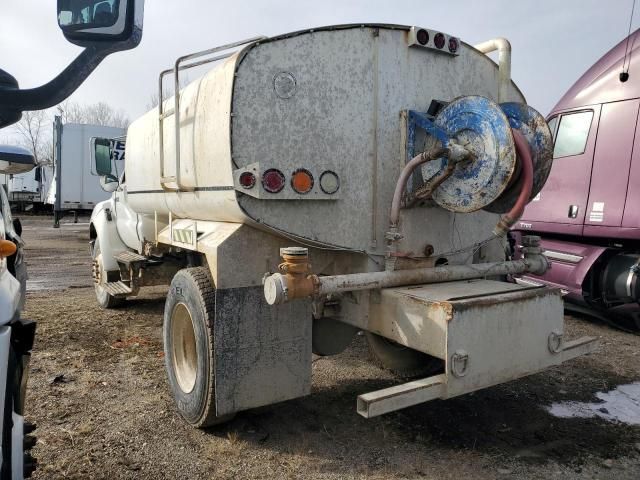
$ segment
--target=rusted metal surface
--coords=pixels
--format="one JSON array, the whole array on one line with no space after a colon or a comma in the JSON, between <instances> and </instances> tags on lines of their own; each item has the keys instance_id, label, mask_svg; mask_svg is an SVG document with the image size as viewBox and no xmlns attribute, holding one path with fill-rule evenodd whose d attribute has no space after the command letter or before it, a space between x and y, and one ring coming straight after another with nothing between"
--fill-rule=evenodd
<instances>
[{"instance_id":1,"label":"rusted metal surface","mask_svg":"<svg viewBox=\"0 0 640 480\"><path fill-rule=\"evenodd\" d=\"M369 321L366 328L399 343L445 360L445 372L438 375L358 396L358 412L367 418L438 398L446 399L525 376L575 357L592 352L599 346L596 339L587 337L565 342L563 336L563 303L558 289L527 287L487 280L468 281L400 288L382 289L379 305L373 305Z\"/></svg>"},{"instance_id":2,"label":"rusted metal surface","mask_svg":"<svg viewBox=\"0 0 640 480\"><path fill-rule=\"evenodd\" d=\"M484 278L489 276L514 275L534 271L546 271L548 263L544 256L537 254L518 260L502 262L447 266L406 270L390 270L379 272L358 273L332 276L302 275L285 275L278 273L267 276L264 280L264 294L269 304L274 305L284 303L311 295L318 297L337 293L379 289L407 285L429 284L471 279Z\"/></svg>"},{"instance_id":3,"label":"rusted metal surface","mask_svg":"<svg viewBox=\"0 0 640 480\"><path fill-rule=\"evenodd\" d=\"M497 199L507 187L515 169L516 161L515 148L508 120L498 105L487 98L479 96L468 96L458 98L442 109L435 119L435 124L446 131L449 137L455 139L458 144L473 154L473 161L459 163L454 171L433 193L432 197L438 205L450 211L467 213L482 209ZM422 168L423 179L431 179L443 174L447 167L445 159L424 164Z\"/></svg>"},{"instance_id":4,"label":"rusted metal surface","mask_svg":"<svg viewBox=\"0 0 640 480\"><path fill-rule=\"evenodd\" d=\"M533 186L529 201L536 197L545 184L551 169L553 161L553 140L551 132L545 119L541 114L531 107L525 104L516 102L507 102L500 105L509 121L511 128L520 132L525 138L529 147L532 159L534 175ZM485 210L496 213L506 213L515 203L519 193L518 182L512 182L509 188L495 201L486 207Z\"/></svg>"}]
</instances>

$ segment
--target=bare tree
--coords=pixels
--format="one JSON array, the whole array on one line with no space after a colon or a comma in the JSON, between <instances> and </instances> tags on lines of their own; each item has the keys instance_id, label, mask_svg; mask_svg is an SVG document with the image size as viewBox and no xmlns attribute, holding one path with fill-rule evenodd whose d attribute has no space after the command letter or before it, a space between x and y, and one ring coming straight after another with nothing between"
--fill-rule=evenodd
<instances>
[{"instance_id":1,"label":"bare tree","mask_svg":"<svg viewBox=\"0 0 640 480\"><path fill-rule=\"evenodd\" d=\"M146 106L147 111L154 109L159 106L159 96L157 91L150 95L149 100ZM163 87L163 91L162 96L165 101L173 96L174 89L173 84L169 85L169 81L165 80ZM190 83L190 79L186 76L180 79L179 87L181 91ZM173 80L172 76L170 80Z\"/></svg>"},{"instance_id":2,"label":"bare tree","mask_svg":"<svg viewBox=\"0 0 640 480\"><path fill-rule=\"evenodd\" d=\"M51 136L48 128L50 121L48 114L46 110L40 110L36 111L25 111L22 116L22 119L14 126L21 139L21 145L31 151L37 164L46 163L52 160Z\"/></svg>"},{"instance_id":3,"label":"bare tree","mask_svg":"<svg viewBox=\"0 0 640 480\"><path fill-rule=\"evenodd\" d=\"M94 104L82 105L75 102L66 101L57 106L58 113L62 118L63 123L77 123L110 126L121 128L127 128L130 122L124 111L120 110L116 110L104 102L99 102Z\"/></svg>"}]
</instances>

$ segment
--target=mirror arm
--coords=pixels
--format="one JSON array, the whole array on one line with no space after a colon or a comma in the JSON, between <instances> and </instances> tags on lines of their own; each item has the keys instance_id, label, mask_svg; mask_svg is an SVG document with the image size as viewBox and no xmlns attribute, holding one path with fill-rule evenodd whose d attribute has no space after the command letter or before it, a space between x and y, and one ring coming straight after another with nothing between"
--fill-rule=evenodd
<instances>
[{"instance_id":1,"label":"mirror arm","mask_svg":"<svg viewBox=\"0 0 640 480\"><path fill-rule=\"evenodd\" d=\"M109 54L121 50L120 45L116 44L103 45L95 44L85 49L55 78L48 83L39 87L30 89L20 89L0 88L0 110L26 111L41 110L54 106L61 102L73 93Z\"/></svg>"}]
</instances>

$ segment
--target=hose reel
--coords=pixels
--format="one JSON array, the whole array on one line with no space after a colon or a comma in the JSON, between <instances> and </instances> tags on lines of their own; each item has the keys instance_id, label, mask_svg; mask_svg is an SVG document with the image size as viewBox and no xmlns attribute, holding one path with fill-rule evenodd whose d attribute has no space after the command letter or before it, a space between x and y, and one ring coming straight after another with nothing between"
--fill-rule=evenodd
<instances>
[{"instance_id":1,"label":"hose reel","mask_svg":"<svg viewBox=\"0 0 640 480\"><path fill-rule=\"evenodd\" d=\"M482 209L495 213L507 213L514 207L521 192L521 164L514 141L512 129L521 133L529 147L533 169L533 185L529 201L538 194L546 181L552 164L553 142L552 136L544 117L531 107L517 103L506 103L499 105L482 96L467 96L457 98L443 108L433 120L414 112L409 116L409 120L418 119L416 125L422 128L444 146L456 144L471 152L473 157L468 161L461 162L453 168L445 157L422 165L422 175L425 180L441 177L449 167L448 177L432 191L431 196L435 203L449 211L467 213Z\"/></svg>"}]
</instances>

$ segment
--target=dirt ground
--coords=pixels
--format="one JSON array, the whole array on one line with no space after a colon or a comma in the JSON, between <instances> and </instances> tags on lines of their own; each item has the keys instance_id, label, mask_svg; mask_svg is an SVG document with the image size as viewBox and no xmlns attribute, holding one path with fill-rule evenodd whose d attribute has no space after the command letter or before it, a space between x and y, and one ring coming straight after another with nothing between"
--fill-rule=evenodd
<instances>
[{"instance_id":1,"label":"dirt ground","mask_svg":"<svg viewBox=\"0 0 640 480\"><path fill-rule=\"evenodd\" d=\"M36 423L38 442L33 452L40 462L34 479L76 478L141 479L187 478L398 479L494 479L640 479L640 427L598 418L556 418L544 408L561 401L596 401L595 393L640 380L640 337L589 320L567 317L568 336L595 335L603 342L598 353L524 379L447 401L436 401L366 421L355 412L356 395L394 384L394 378L370 363L364 339L359 336L344 354L314 360L313 392L311 396L239 414L230 424L204 431L189 428L176 413L165 378L161 335L163 291L147 291L120 310L100 311L94 300L88 251L88 224L65 224L54 230L50 218L23 217L30 275L26 317L39 321L27 402L27 419Z\"/></svg>"}]
</instances>

